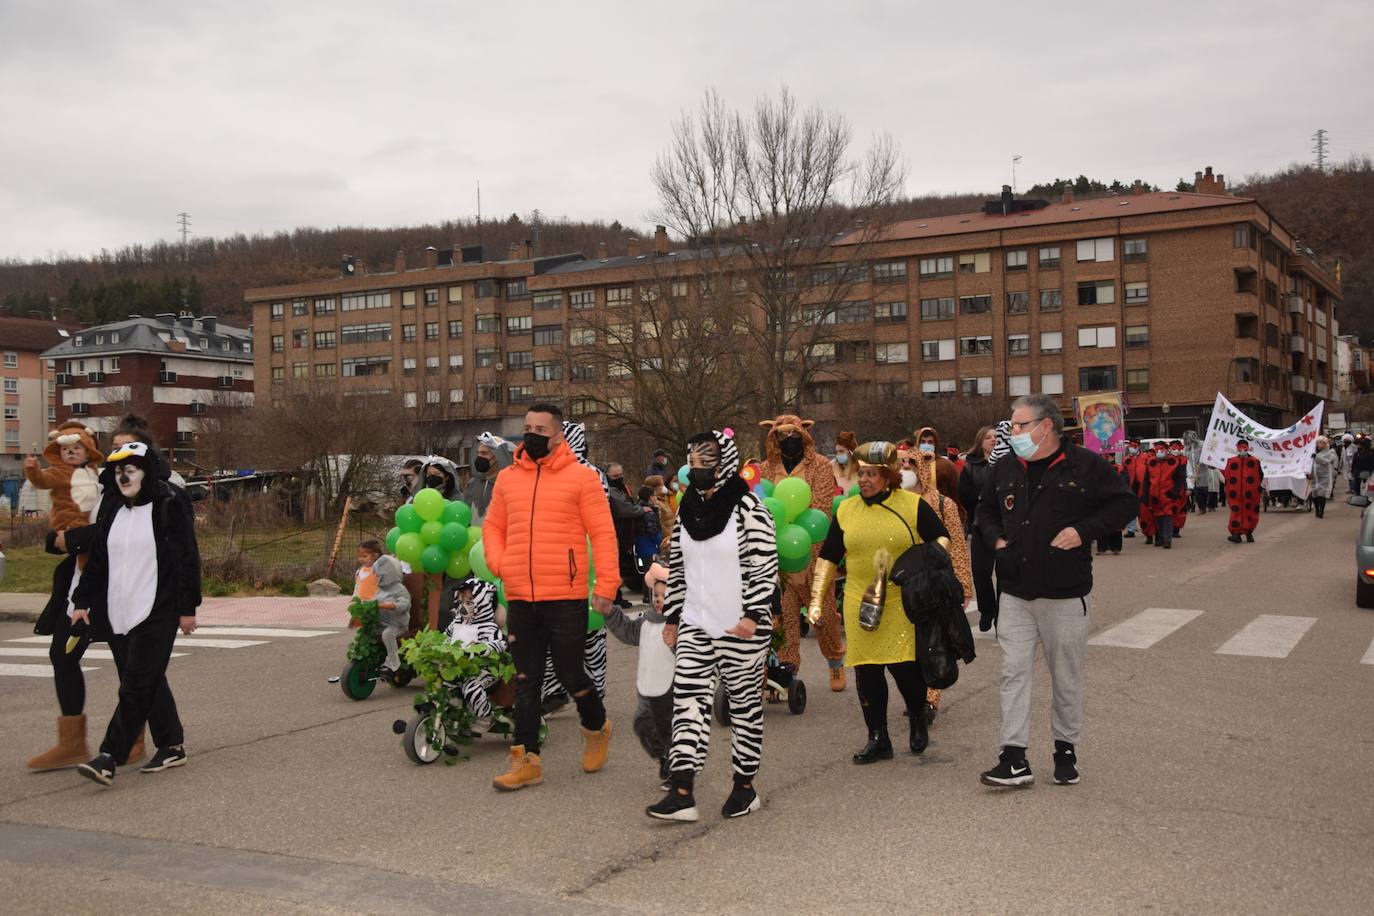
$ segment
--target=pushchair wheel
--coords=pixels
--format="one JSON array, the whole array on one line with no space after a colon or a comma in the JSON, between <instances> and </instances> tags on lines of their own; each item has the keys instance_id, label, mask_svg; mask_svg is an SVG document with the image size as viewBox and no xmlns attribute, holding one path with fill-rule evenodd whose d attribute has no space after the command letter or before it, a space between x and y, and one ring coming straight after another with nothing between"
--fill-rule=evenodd
<instances>
[{"instance_id":1,"label":"pushchair wheel","mask_svg":"<svg viewBox=\"0 0 1374 916\"><path fill-rule=\"evenodd\" d=\"M790 714L799 715L805 711L807 699L805 683L799 678L794 677L788 690L788 707Z\"/></svg>"},{"instance_id":2,"label":"pushchair wheel","mask_svg":"<svg viewBox=\"0 0 1374 916\"><path fill-rule=\"evenodd\" d=\"M713 704L713 710L716 721L722 726L729 727L731 723L731 719L728 695L724 683L717 683Z\"/></svg>"},{"instance_id":3,"label":"pushchair wheel","mask_svg":"<svg viewBox=\"0 0 1374 916\"><path fill-rule=\"evenodd\" d=\"M372 672L362 663L356 660L350 660L346 664L341 674L339 682L344 695L353 700L358 701L368 698L375 688L376 682Z\"/></svg>"},{"instance_id":4,"label":"pushchair wheel","mask_svg":"<svg viewBox=\"0 0 1374 916\"><path fill-rule=\"evenodd\" d=\"M411 717L405 729L402 741L402 747L409 760L418 765L432 764L441 758L446 740L445 730L441 719L435 712L428 715L417 714ZM431 726L434 730L439 749L435 748L429 736Z\"/></svg>"}]
</instances>

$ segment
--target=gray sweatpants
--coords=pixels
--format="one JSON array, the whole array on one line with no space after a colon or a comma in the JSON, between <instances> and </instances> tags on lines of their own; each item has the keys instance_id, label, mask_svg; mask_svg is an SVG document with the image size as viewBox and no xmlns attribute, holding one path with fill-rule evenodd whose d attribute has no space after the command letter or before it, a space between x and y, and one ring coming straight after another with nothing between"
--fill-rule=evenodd
<instances>
[{"instance_id":1,"label":"gray sweatpants","mask_svg":"<svg viewBox=\"0 0 1374 916\"><path fill-rule=\"evenodd\" d=\"M1000 689L1001 717L1000 746L1029 747L1032 673L1037 640L1042 643L1052 683L1051 731L1053 739L1075 744L1079 742L1082 719L1081 663L1088 637L1088 598L1024 600L1004 593L999 601L998 640L1004 654Z\"/></svg>"}]
</instances>

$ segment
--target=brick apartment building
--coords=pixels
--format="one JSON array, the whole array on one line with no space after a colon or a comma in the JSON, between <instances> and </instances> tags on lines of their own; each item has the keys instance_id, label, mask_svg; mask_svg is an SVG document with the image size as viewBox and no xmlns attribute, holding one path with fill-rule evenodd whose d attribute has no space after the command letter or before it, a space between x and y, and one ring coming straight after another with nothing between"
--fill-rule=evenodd
<instances>
[{"instance_id":1,"label":"brick apartment building","mask_svg":"<svg viewBox=\"0 0 1374 916\"><path fill-rule=\"evenodd\" d=\"M1198 174L1198 193L1142 192L1075 202L1071 196L1047 205L1002 198L980 212L896 223L866 245L868 265L835 318L838 341L823 357L833 361L831 376L799 393L806 415L842 423L842 405L859 397L981 395L1004 399L1037 390L1056 395L1067 408L1079 393L1122 390L1130 403L1129 430L1138 435L1174 435L1203 426L1218 390L1267 425L1283 426L1333 392L1339 287L1297 240L1254 201L1227 195L1222 175ZM572 315L637 303L647 284L666 285L670 298L696 295L690 252L670 252L661 226L652 246L617 257L529 259L527 250L507 261L463 260L429 249L424 267L407 271L400 255L394 272L245 292L253 308L257 366L276 400L292 378L335 378L355 389L405 391L406 404L452 421L456 436L494 427L513 433L530 400L556 396L579 414L587 388L608 383L585 369L564 374L560 366L580 364Z\"/></svg>"},{"instance_id":2,"label":"brick apartment building","mask_svg":"<svg viewBox=\"0 0 1374 916\"><path fill-rule=\"evenodd\" d=\"M0 377L3 381L3 420L0 424L4 436L0 437L0 477L13 481L5 486L16 494L22 474L23 459L36 449L40 452L47 443L47 434L56 420L56 394L54 373L41 355L81 329L78 323L28 318L0 317Z\"/></svg>"},{"instance_id":3,"label":"brick apartment building","mask_svg":"<svg viewBox=\"0 0 1374 916\"><path fill-rule=\"evenodd\" d=\"M195 461L195 437L203 422L219 413L252 405L254 396L254 358L250 331L220 324L215 317L165 313L150 317L133 316L123 321L83 329L42 354L54 367L58 396L57 419L80 418L106 442L121 417L133 411L148 417L154 437L175 464L184 468Z\"/></svg>"}]
</instances>

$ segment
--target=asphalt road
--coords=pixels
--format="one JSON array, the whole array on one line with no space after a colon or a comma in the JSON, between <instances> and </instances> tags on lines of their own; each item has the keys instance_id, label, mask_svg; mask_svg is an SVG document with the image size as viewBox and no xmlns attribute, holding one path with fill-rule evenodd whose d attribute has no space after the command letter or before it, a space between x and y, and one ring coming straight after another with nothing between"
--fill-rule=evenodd
<instances>
[{"instance_id":1,"label":"asphalt road","mask_svg":"<svg viewBox=\"0 0 1374 916\"><path fill-rule=\"evenodd\" d=\"M605 771L583 775L575 717L554 718L542 786L499 796L488 783L503 766L504 748L488 738L457 766L409 764L389 726L408 709L413 690L382 687L368 701L350 702L327 678L341 669L347 635L241 637L259 644L234 648L184 648L170 674L187 728L189 766L154 776L123 770L109 791L67 772L28 775L22 762L50 740L56 708L48 680L0 676L0 896L8 913L105 913L119 900L185 912L856 912L1367 912L1374 895L1374 651L1374 612L1354 608L1352 556L1357 511L1339 504L1321 522L1308 515L1267 513L1253 546L1226 543L1222 516L1194 517L1169 553L1128 539L1124 555L1099 558L1092 621L1095 640L1086 665L1087 719L1078 787L1051 784L1047 678L1038 667L1031 762L1041 782L1029 790L994 793L976 779L996 759L998 648L991 640L947 695L927 754L857 769L848 760L864 738L855 695L828 693L814 640L804 647L811 706L797 718L778 705L767 709L762 812L727 824L716 813L729 788L728 733L718 728L698 798L704 817L697 826L654 823L641 812L657 797L655 768L630 735L634 651L612 643L609 709L618 733ZM89 709L94 743L112 708L117 684L110 661L90 660ZM0 651L22 647L27 626L0 623ZM906 734L894 702L893 735Z\"/></svg>"}]
</instances>

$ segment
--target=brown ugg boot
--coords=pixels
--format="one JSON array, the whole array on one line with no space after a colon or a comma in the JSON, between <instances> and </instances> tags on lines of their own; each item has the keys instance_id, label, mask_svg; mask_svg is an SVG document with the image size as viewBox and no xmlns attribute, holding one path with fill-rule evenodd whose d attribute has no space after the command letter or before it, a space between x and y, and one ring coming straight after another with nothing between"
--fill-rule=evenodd
<instances>
[{"instance_id":1,"label":"brown ugg boot","mask_svg":"<svg viewBox=\"0 0 1374 916\"><path fill-rule=\"evenodd\" d=\"M57 742L55 746L29 760L27 764L28 769L35 772L59 769L74 766L87 761L91 756L86 743L86 718L83 714L74 716L60 716L57 723Z\"/></svg>"},{"instance_id":2,"label":"brown ugg boot","mask_svg":"<svg viewBox=\"0 0 1374 916\"><path fill-rule=\"evenodd\" d=\"M145 745L146 724L140 731L128 755L123 761L119 761L119 766L126 766L137 763L147 756Z\"/></svg>"}]
</instances>

